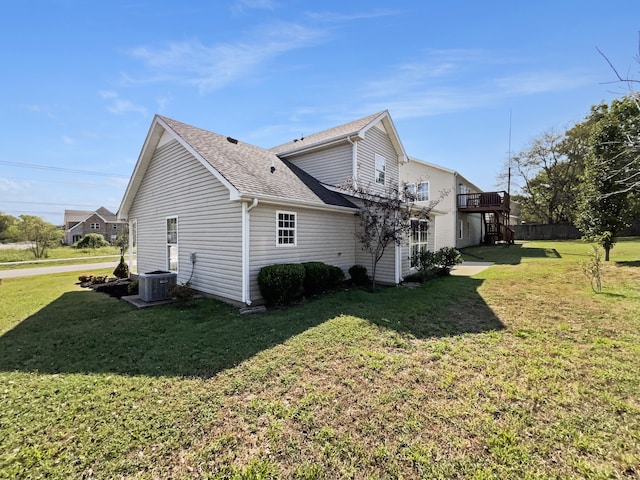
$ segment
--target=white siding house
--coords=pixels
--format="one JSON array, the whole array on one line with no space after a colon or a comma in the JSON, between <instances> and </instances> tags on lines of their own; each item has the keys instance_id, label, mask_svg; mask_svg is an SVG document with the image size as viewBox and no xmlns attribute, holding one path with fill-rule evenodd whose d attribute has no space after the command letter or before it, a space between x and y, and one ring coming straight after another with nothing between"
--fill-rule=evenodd
<instances>
[{"instance_id":1,"label":"white siding house","mask_svg":"<svg viewBox=\"0 0 640 480\"><path fill-rule=\"evenodd\" d=\"M347 184L359 184L381 194L388 188L399 184L400 165L408 160L388 112L384 111L268 150L160 116L154 118L120 207L117 217L130 223L131 244L136 244L138 273L160 270L177 272L179 283L190 282L195 289L233 303L246 305L262 301L256 279L260 268L269 264L320 261L346 269L358 262L370 268L370 259L355 238L357 223L357 199L338 188ZM399 283L408 265L400 247L390 248L378 265L377 278L381 283Z\"/></svg>"}]
</instances>

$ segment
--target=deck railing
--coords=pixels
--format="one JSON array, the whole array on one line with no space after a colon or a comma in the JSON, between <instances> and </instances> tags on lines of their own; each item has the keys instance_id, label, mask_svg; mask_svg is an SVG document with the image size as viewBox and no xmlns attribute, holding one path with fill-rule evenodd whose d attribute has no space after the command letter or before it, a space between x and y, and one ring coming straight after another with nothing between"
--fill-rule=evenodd
<instances>
[{"instance_id":1,"label":"deck railing","mask_svg":"<svg viewBox=\"0 0 640 480\"><path fill-rule=\"evenodd\" d=\"M498 191L494 192L483 192L479 193L457 194L457 204L460 211L465 209L478 211L487 210L509 210L510 206L510 201L509 194L505 191Z\"/></svg>"}]
</instances>

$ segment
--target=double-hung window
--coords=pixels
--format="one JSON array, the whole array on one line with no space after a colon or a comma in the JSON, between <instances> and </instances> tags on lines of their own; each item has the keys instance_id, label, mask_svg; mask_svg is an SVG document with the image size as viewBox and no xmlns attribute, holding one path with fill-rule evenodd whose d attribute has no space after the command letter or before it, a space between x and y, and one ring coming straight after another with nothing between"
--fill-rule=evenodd
<instances>
[{"instance_id":1,"label":"double-hung window","mask_svg":"<svg viewBox=\"0 0 640 480\"><path fill-rule=\"evenodd\" d=\"M167 249L167 269L173 272L177 272L178 268L178 221L177 217L168 217L166 221Z\"/></svg>"},{"instance_id":2,"label":"double-hung window","mask_svg":"<svg viewBox=\"0 0 640 480\"><path fill-rule=\"evenodd\" d=\"M428 250L428 220L411 220L411 237L410 242L411 262L411 266L414 267L418 265L418 255L422 252Z\"/></svg>"},{"instance_id":3,"label":"double-hung window","mask_svg":"<svg viewBox=\"0 0 640 480\"><path fill-rule=\"evenodd\" d=\"M405 201L407 201L411 202L416 200L416 184L414 183L406 183L404 187L405 197Z\"/></svg>"},{"instance_id":4,"label":"double-hung window","mask_svg":"<svg viewBox=\"0 0 640 480\"><path fill-rule=\"evenodd\" d=\"M385 185L385 176L386 158L378 154L375 154L375 184Z\"/></svg>"},{"instance_id":5,"label":"double-hung window","mask_svg":"<svg viewBox=\"0 0 640 480\"><path fill-rule=\"evenodd\" d=\"M417 196L417 201L428 201L429 199L429 181L419 182L417 189L416 198Z\"/></svg>"},{"instance_id":6,"label":"double-hung window","mask_svg":"<svg viewBox=\"0 0 640 480\"><path fill-rule=\"evenodd\" d=\"M296 213L294 212L277 211L276 238L276 247L296 246L297 242L297 222Z\"/></svg>"}]
</instances>

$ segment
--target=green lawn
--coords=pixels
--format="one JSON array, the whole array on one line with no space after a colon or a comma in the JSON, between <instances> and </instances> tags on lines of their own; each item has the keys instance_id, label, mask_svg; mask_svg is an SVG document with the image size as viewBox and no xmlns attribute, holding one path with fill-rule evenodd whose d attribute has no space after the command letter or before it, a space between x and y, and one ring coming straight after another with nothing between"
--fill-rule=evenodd
<instances>
[{"instance_id":1,"label":"green lawn","mask_svg":"<svg viewBox=\"0 0 640 480\"><path fill-rule=\"evenodd\" d=\"M0 478L385 478L638 478L640 466L640 239L618 243L603 271L603 293L594 295L579 263L589 258L590 247L580 242L532 242L516 246L467 249L468 258L499 262L476 277L446 277L416 289L382 288L375 293L347 290L292 308L251 316L240 316L235 308L204 298L191 307L176 305L136 311L126 303L74 286L77 273L2 280L0 292Z\"/></svg>"},{"instance_id":2,"label":"green lawn","mask_svg":"<svg viewBox=\"0 0 640 480\"><path fill-rule=\"evenodd\" d=\"M0 265L0 270L23 268L28 268L42 266L51 266L72 263L94 263L97 261L109 261L109 258L99 259L85 257L94 257L111 256L115 261L120 253L119 247L111 246L103 247L95 249L78 249L67 246L57 247L47 250L46 262L41 262L35 258L33 254L30 250L16 249L0 249L0 263L7 263L4 265ZM11 264L7 262L30 262L28 263L19 263ZM74 259L70 262L63 259Z\"/></svg>"}]
</instances>

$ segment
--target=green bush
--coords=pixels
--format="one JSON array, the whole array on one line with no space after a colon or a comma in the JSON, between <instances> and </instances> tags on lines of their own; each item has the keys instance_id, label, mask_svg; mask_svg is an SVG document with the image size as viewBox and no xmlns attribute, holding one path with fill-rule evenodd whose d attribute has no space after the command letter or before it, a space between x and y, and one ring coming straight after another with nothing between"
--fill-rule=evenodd
<instances>
[{"instance_id":1,"label":"green bush","mask_svg":"<svg viewBox=\"0 0 640 480\"><path fill-rule=\"evenodd\" d=\"M169 293L176 298L177 301L184 304L189 304L193 299L195 295L195 291L191 286L190 281L180 285L176 284L172 285L169 289Z\"/></svg>"},{"instance_id":2,"label":"green bush","mask_svg":"<svg viewBox=\"0 0 640 480\"><path fill-rule=\"evenodd\" d=\"M413 257L413 263L416 265L418 272L416 272L417 276L411 278L420 278L423 280L409 280L412 281L419 281L423 282L437 275L447 275L451 272L452 267L462 262L462 258L459 251L452 247L444 247L435 252L429 251L422 251ZM405 277L405 281L411 276Z\"/></svg>"},{"instance_id":3,"label":"green bush","mask_svg":"<svg viewBox=\"0 0 640 480\"><path fill-rule=\"evenodd\" d=\"M361 286L369 285L370 280L367 274L367 269L365 266L356 264L349 268L348 272L354 284Z\"/></svg>"},{"instance_id":4,"label":"green bush","mask_svg":"<svg viewBox=\"0 0 640 480\"><path fill-rule=\"evenodd\" d=\"M266 266L261 268L257 278L259 289L266 303L270 305L286 305L301 297L304 291L304 287L305 267L300 264L277 264Z\"/></svg>"},{"instance_id":5,"label":"green bush","mask_svg":"<svg viewBox=\"0 0 640 480\"><path fill-rule=\"evenodd\" d=\"M460 252L456 249L452 247L443 247L437 252L438 260L437 264L440 269L441 274L449 274L450 270L456 265L462 263L462 258Z\"/></svg>"},{"instance_id":6,"label":"green bush","mask_svg":"<svg viewBox=\"0 0 640 480\"><path fill-rule=\"evenodd\" d=\"M102 235L95 233L91 233L86 235L77 242L73 244L73 247L78 249L87 248L93 249L111 245L104 238Z\"/></svg>"},{"instance_id":7,"label":"green bush","mask_svg":"<svg viewBox=\"0 0 640 480\"><path fill-rule=\"evenodd\" d=\"M122 255L119 263L113 272L113 275L117 278L121 279L126 278L128 278L129 274L129 269L127 263L123 260L125 259Z\"/></svg>"},{"instance_id":8,"label":"green bush","mask_svg":"<svg viewBox=\"0 0 640 480\"><path fill-rule=\"evenodd\" d=\"M344 273L340 267L328 265L322 262L306 262L302 264L305 270L305 274L303 284L305 296L316 295L335 288L340 281L344 278Z\"/></svg>"},{"instance_id":9,"label":"green bush","mask_svg":"<svg viewBox=\"0 0 640 480\"><path fill-rule=\"evenodd\" d=\"M139 284L138 280L135 280L130 282L127 288L129 295L137 295L139 292Z\"/></svg>"}]
</instances>

